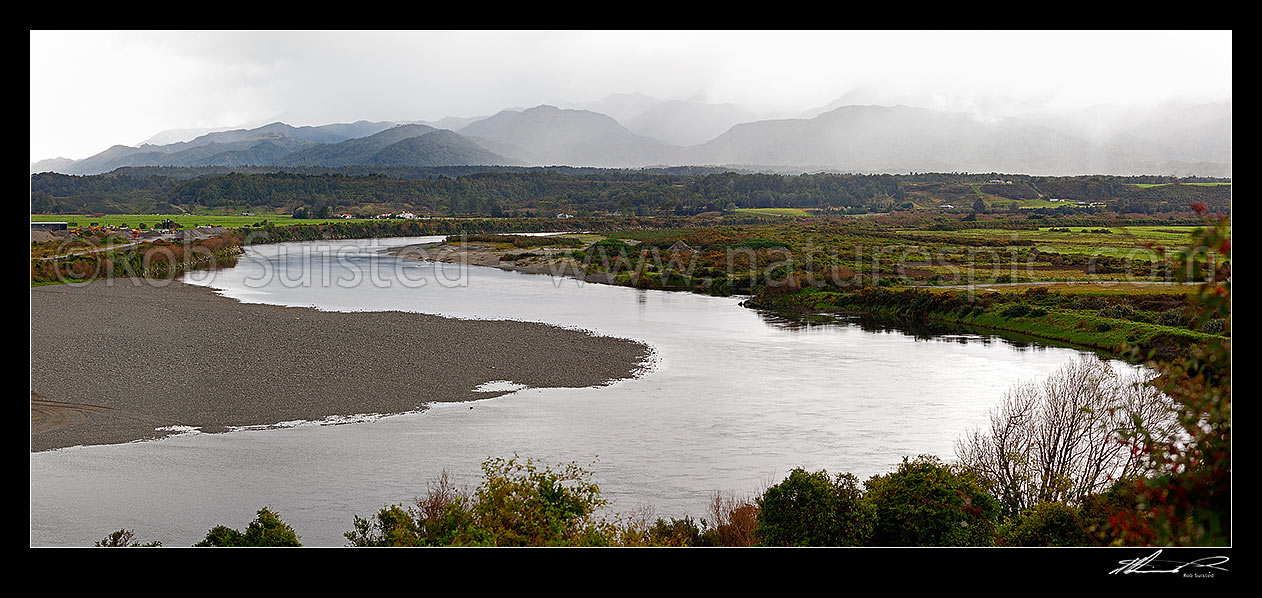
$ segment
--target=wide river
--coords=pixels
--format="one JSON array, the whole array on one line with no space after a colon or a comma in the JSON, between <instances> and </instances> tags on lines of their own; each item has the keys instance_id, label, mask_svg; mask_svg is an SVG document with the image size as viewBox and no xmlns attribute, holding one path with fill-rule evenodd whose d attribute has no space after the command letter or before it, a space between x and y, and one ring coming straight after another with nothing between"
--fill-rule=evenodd
<instances>
[{"instance_id":1,"label":"wide river","mask_svg":"<svg viewBox=\"0 0 1262 598\"><path fill-rule=\"evenodd\" d=\"M168 546L191 546L219 523L242 530L260 507L271 506L312 546L343 546L355 515L368 516L387 504L409 502L445 469L458 484L476 487L485 458L519 455L548 465L576 461L592 470L614 513L704 517L714 491L750 496L781 480L793 467L853 473L861 479L893 470L905 455L934 454L951 461L957 437L987 422L988 413L1014 383L1041 379L1083 353L1077 350L1010 342L974 334L915 335L895 330L866 330L850 320L807 324L741 307L739 299L581 283L576 280L394 258L380 253L385 247L441 240L429 237L252 246L233 269L188 274L185 282L207 285L236 300L342 311L402 310L465 318L537 321L644 341L655 349L654 362L641 377L593 389L528 389L473 403L433 404L428 410L343 425L306 424L277 429L182 435L158 441L64 449L31 455L31 542L33 546L89 546L117 528L133 529L143 541L159 540ZM442 351L443 347L417 347L417 352Z\"/></svg>"}]
</instances>

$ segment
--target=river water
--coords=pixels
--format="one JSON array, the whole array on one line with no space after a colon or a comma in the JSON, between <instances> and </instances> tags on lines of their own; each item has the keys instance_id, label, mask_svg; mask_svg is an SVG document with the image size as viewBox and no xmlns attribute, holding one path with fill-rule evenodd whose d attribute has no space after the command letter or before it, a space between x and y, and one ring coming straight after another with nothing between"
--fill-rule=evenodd
<instances>
[{"instance_id":1,"label":"river water","mask_svg":"<svg viewBox=\"0 0 1262 598\"><path fill-rule=\"evenodd\" d=\"M876 329L845 320L809 323L740 307L740 299L589 284L575 280L396 258L379 253L385 247L440 240L430 237L252 246L233 269L187 274L185 282L209 286L236 300L342 311L404 310L466 318L536 321L640 340L654 347L654 359L641 377L591 389L522 389L501 397L471 403L435 404L425 411L342 425L298 425L291 428L183 435L158 441L65 449L31 455L31 541L33 546L86 546L120 528L133 529L141 540L183 547L197 542L216 524L243 529L260 507L270 506L312 546L343 546L355 515L368 516L385 505L410 501L444 470L459 484L476 487L483 459L519 455L547 465L575 461L592 471L614 513L704 517L714 491L751 496L782 479L794 467L853 473L861 479L893 470L904 456L931 454L952 460L956 438L982 424L1013 383L1043 378L1083 352L965 333L927 335Z\"/></svg>"}]
</instances>

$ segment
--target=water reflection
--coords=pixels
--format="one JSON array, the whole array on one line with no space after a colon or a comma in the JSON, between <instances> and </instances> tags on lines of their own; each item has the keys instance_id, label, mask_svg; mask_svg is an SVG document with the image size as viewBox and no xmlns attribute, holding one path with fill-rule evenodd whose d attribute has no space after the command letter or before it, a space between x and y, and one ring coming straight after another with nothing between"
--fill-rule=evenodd
<instances>
[{"instance_id":1,"label":"water reflection","mask_svg":"<svg viewBox=\"0 0 1262 598\"><path fill-rule=\"evenodd\" d=\"M976 343L984 346L996 343L1021 351L1038 351L1055 346L1086 350L1088 349L1012 332L1006 332L1001 336L993 331L968 325L921 321L869 315L769 310L756 310L763 321L777 328L793 332L812 331L855 326L866 332L898 334L922 341L953 342L960 344ZM1112 358L1107 352L1096 352L1103 358Z\"/></svg>"}]
</instances>

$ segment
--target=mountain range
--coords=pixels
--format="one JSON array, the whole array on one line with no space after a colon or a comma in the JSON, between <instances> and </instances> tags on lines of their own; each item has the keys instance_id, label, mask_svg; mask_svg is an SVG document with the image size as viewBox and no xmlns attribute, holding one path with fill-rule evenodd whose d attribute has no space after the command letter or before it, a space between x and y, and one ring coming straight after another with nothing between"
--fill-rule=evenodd
<instances>
[{"instance_id":1,"label":"mountain range","mask_svg":"<svg viewBox=\"0 0 1262 598\"><path fill-rule=\"evenodd\" d=\"M296 127L280 122L249 129L163 131L150 140L191 139L133 146L117 145L80 161L58 158L31 163L31 173L50 171L80 175L103 173L124 166L440 166L463 165L637 167L703 165L781 172L833 171L846 172L1004 172L1046 175L1101 174L1155 174L1231 176L1231 101L1187 106L1168 104L1140 112L1093 113L1072 117L981 118L969 113L896 105L846 104L847 97L796 118L764 119L738 106L690 101L661 101L642 94L615 94L598 102L504 110L482 118L448 118L427 122L359 122Z\"/></svg>"}]
</instances>

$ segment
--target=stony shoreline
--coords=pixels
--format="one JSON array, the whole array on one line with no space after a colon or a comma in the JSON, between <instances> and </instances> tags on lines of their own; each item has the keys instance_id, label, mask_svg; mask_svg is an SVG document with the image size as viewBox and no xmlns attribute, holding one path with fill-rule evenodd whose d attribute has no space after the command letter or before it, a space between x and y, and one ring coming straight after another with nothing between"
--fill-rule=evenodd
<instances>
[{"instance_id":1,"label":"stony shoreline","mask_svg":"<svg viewBox=\"0 0 1262 598\"><path fill-rule=\"evenodd\" d=\"M185 426L218 433L230 428L362 414L389 414L415 411L434 401L467 401L506 394L473 390L487 382L508 381L534 388L596 386L635 376L651 356L651 349L643 343L542 324L499 320L463 320L405 312L324 312L315 309L239 303L204 287L164 281L104 280L82 285L51 285L31 288L31 451L41 451L78 445L113 444L169 435L157 428Z\"/></svg>"}]
</instances>

